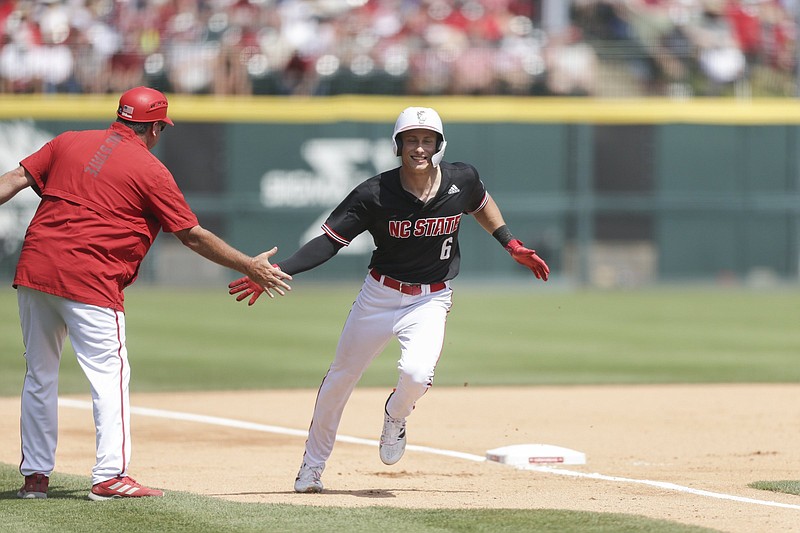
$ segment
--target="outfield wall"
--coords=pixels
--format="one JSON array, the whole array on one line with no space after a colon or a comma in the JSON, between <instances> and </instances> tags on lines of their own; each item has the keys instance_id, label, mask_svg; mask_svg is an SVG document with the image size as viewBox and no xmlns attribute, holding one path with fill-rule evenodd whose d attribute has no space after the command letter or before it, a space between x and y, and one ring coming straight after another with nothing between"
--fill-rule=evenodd
<instances>
[{"instance_id":1,"label":"outfield wall","mask_svg":"<svg viewBox=\"0 0 800 533\"><path fill-rule=\"evenodd\" d=\"M398 111L408 105L431 105L443 115L448 143L446 160L474 163L515 233L547 259L558 279L603 286L630 286L662 281L690 281L716 279L797 280L800 251L800 178L798 174L800 107L795 101L775 100L752 102L709 100L686 102L667 101L459 98L422 99L346 97L306 99L171 96L171 115L177 126L167 131L155 152L173 172L203 224L251 254L275 244L284 256L315 235L328 212L357 182L398 164L391 152L390 132ZM68 129L103 128L114 118L115 97L0 96L0 162L6 171L53 136ZM462 225L462 277L474 279L527 276L475 222ZM166 283L209 282L229 274L200 264L171 238L160 237L141 277ZM3 278L10 275L24 227L37 198L29 194L0 209ZM304 276L308 278L359 280L364 274L372 241L364 236L330 262Z\"/></svg>"}]
</instances>

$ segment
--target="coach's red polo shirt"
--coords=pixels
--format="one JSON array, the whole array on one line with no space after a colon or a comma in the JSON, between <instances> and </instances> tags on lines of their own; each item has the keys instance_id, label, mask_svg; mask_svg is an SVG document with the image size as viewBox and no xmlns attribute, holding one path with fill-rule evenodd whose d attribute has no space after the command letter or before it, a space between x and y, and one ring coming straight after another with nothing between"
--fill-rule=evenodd
<instances>
[{"instance_id":1,"label":"coach's red polo shirt","mask_svg":"<svg viewBox=\"0 0 800 533\"><path fill-rule=\"evenodd\" d=\"M20 163L34 177L41 202L28 228L17 267L14 283L76 301L122 311L124 307L123 289L136 279L141 262L160 230L173 232L194 227L198 222L170 173L131 129L115 122L108 129L62 133Z\"/></svg>"}]
</instances>

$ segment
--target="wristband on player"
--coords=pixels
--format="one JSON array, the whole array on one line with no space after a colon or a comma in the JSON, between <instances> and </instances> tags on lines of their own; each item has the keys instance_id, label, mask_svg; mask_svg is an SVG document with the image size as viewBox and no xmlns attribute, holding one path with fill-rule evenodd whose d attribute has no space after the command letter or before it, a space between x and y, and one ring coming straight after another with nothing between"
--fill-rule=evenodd
<instances>
[{"instance_id":1,"label":"wristband on player","mask_svg":"<svg viewBox=\"0 0 800 533\"><path fill-rule=\"evenodd\" d=\"M505 248L507 247L510 241L514 239L513 235L507 225L503 225L496 229L491 235Z\"/></svg>"}]
</instances>

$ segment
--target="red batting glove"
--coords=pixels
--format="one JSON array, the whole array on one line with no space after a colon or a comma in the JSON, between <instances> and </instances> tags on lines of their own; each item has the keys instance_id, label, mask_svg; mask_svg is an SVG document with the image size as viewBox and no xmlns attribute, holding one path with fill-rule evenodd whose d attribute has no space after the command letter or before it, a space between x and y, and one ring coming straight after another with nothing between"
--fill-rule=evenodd
<instances>
[{"instance_id":1,"label":"red batting glove","mask_svg":"<svg viewBox=\"0 0 800 533\"><path fill-rule=\"evenodd\" d=\"M244 276L228 284L230 295L238 294L235 301L241 301L250 296L248 306L252 306L266 289L254 282L248 277Z\"/></svg>"},{"instance_id":2,"label":"red batting glove","mask_svg":"<svg viewBox=\"0 0 800 533\"><path fill-rule=\"evenodd\" d=\"M538 256L535 251L524 247L523 243L517 239L513 239L504 247L516 262L528 268L533 272L537 279L541 279L547 281L549 273L549 268L543 259Z\"/></svg>"}]
</instances>

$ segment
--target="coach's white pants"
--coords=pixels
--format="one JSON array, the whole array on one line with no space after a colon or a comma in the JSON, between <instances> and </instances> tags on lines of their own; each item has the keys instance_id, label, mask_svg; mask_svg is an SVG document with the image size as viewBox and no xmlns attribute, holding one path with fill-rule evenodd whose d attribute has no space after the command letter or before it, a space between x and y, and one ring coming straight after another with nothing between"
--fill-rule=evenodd
<instances>
[{"instance_id":1,"label":"coach's white pants","mask_svg":"<svg viewBox=\"0 0 800 533\"><path fill-rule=\"evenodd\" d=\"M394 335L399 341L401 353L398 363L399 377L395 391L386 407L388 413L395 418L404 418L411 414L415 404L431 386L444 341L446 318L452 304L452 290L448 287L433 294L407 295L381 284L368 275L345 323L337 348L335 357L319 389L305 450L304 462L312 466L324 466L332 451L341 417L347 401L366 368L383 350ZM382 416L378 419L382 425Z\"/></svg>"},{"instance_id":2,"label":"coach's white pants","mask_svg":"<svg viewBox=\"0 0 800 533\"><path fill-rule=\"evenodd\" d=\"M18 287L18 299L27 368L21 399L21 435L22 457L20 471L23 476L38 473L51 474L54 468L58 431L58 377L61 354L65 339L68 334L79 363L90 383L96 432L96 463L92 472L92 483L96 484L119 475L126 475L131 453L129 391L129 369L125 344L125 318L122 312L68 300L24 287Z\"/></svg>"}]
</instances>

